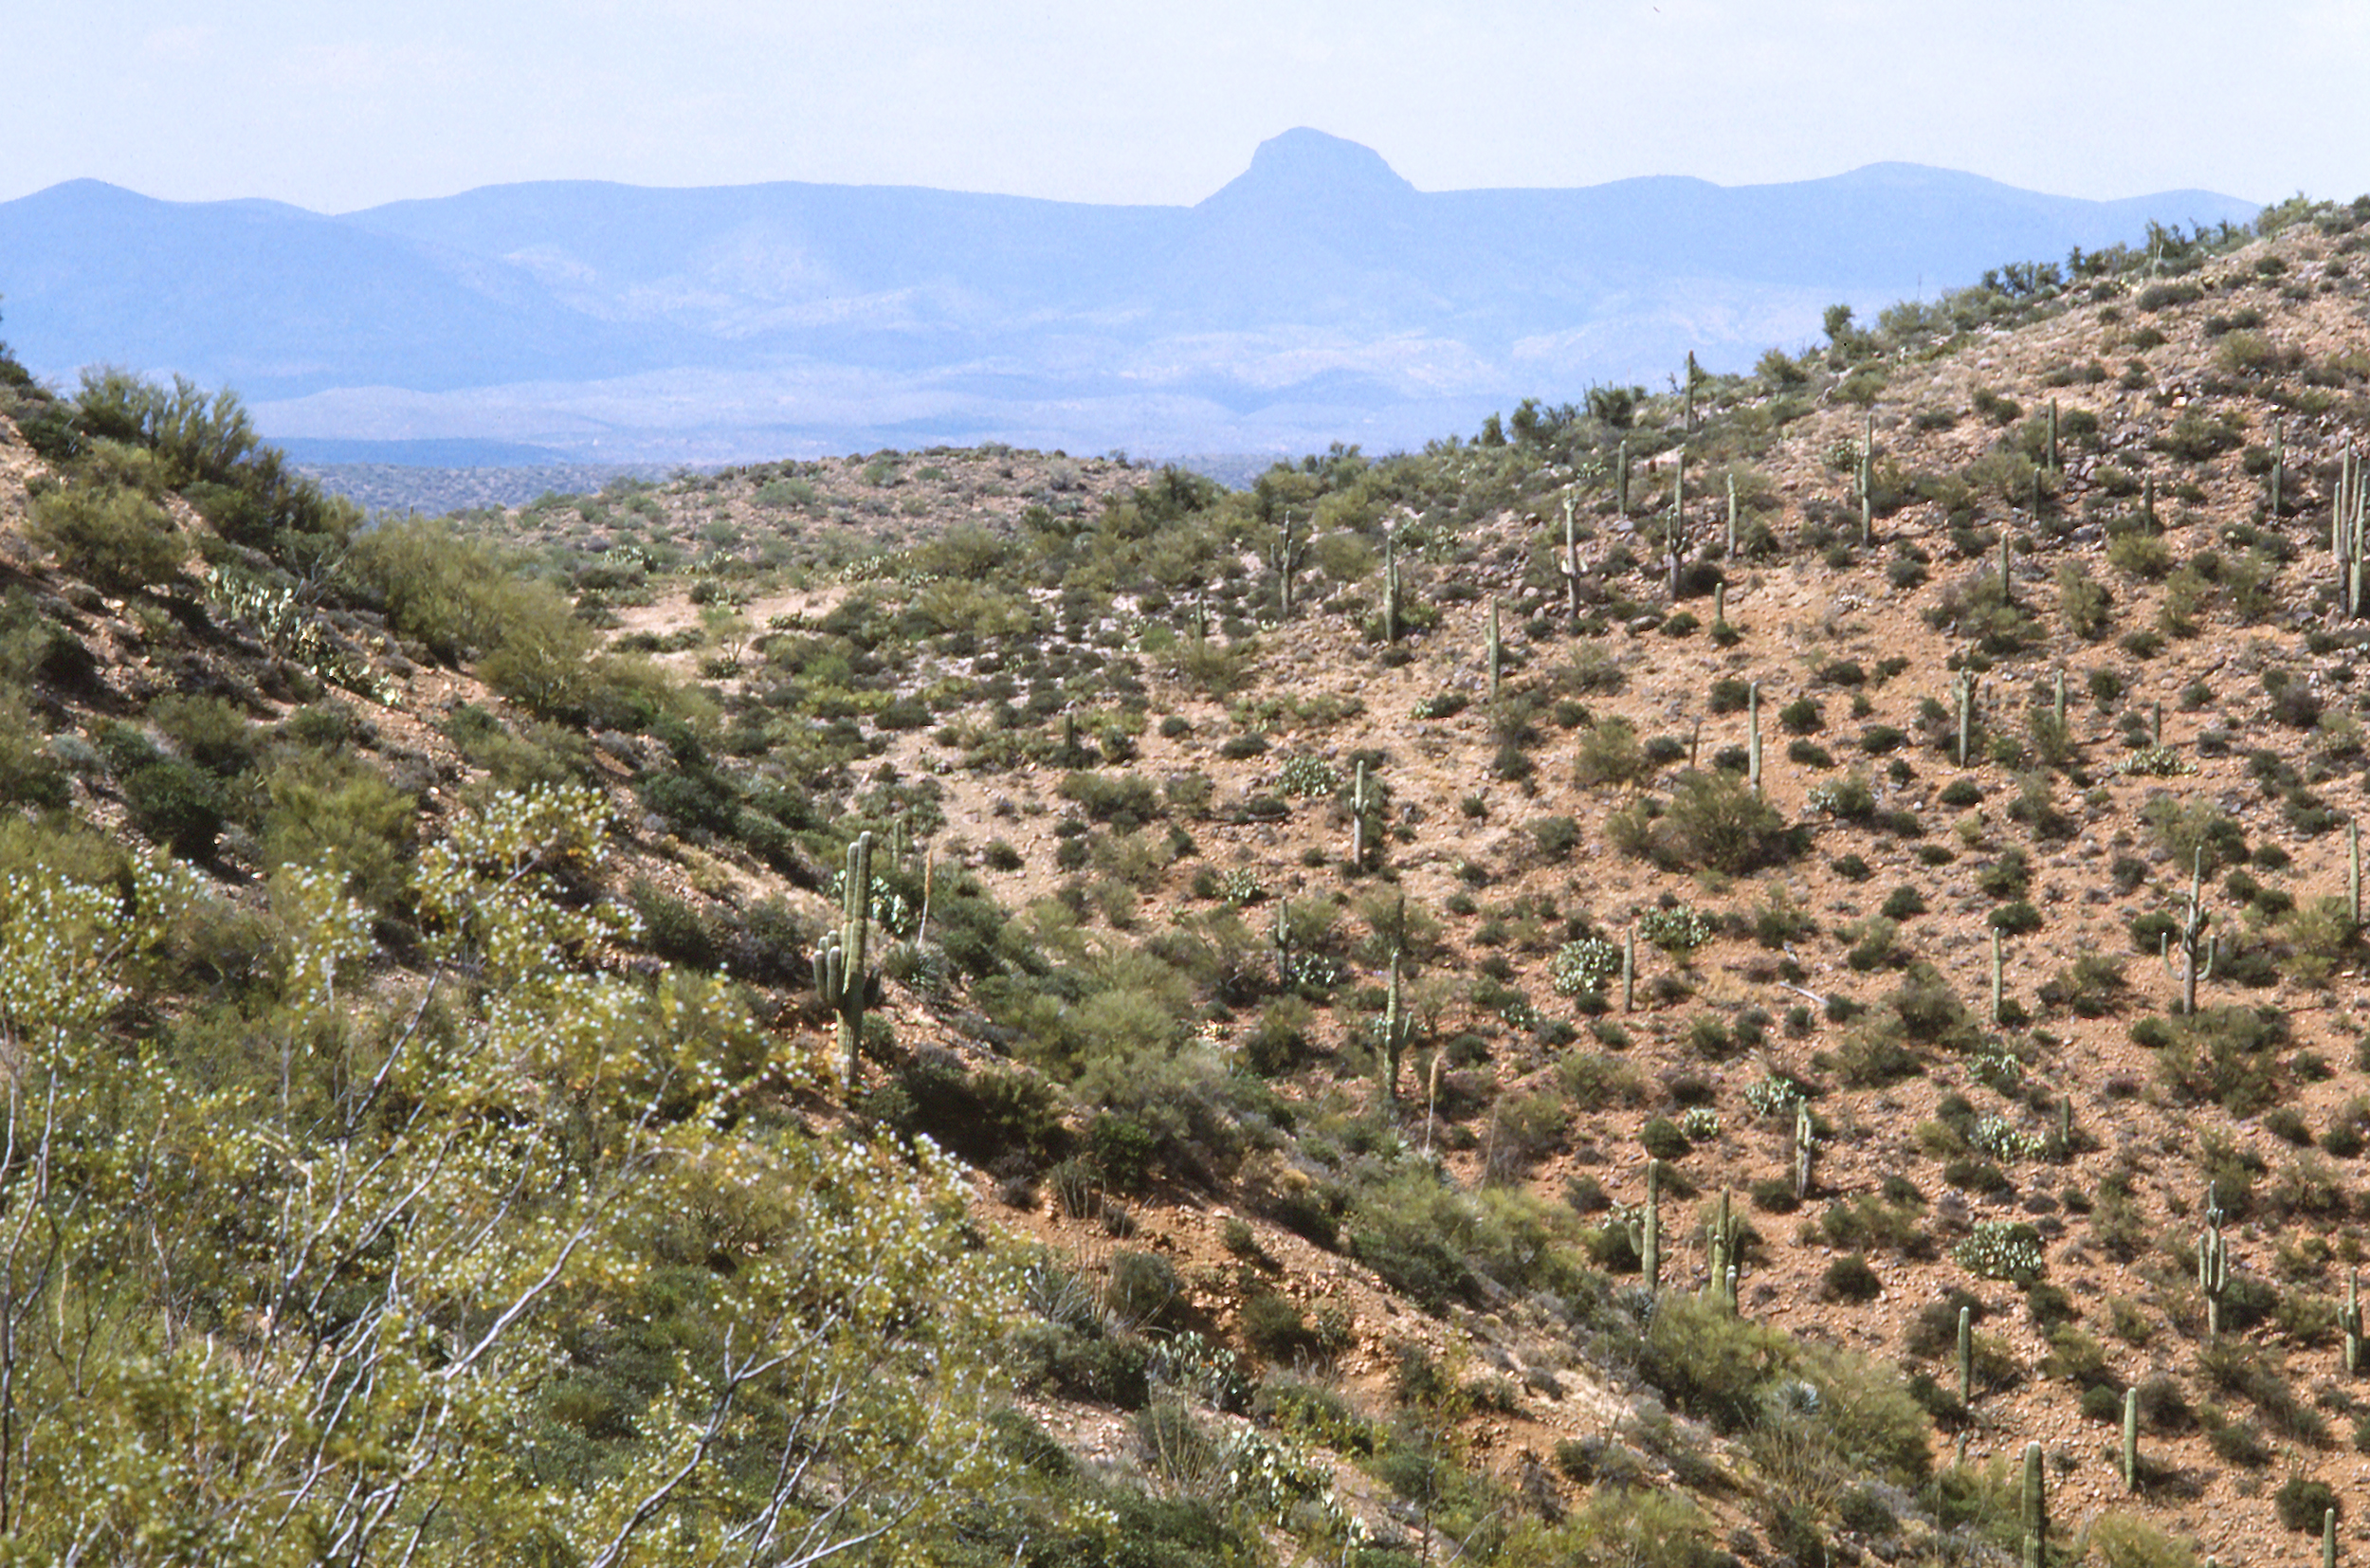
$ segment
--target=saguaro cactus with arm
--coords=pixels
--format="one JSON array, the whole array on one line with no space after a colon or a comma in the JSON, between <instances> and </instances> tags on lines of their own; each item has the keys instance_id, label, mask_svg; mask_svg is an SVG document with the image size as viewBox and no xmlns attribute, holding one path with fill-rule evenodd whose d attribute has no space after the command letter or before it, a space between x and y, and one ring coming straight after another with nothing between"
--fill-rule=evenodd
<instances>
[{"instance_id":1,"label":"saguaro cactus with arm","mask_svg":"<svg viewBox=\"0 0 2370 1568\"><path fill-rule=\"evenodd\" d=\"M865 830L848 846L843 886L842 924L838 930L827 933L812 957L818 997L837 1014L837 1043L846 1084L851 1088L857 1082L863 1020L868 980L866 962L871 890L872 834Z\"/></svg>"}]
</instances>

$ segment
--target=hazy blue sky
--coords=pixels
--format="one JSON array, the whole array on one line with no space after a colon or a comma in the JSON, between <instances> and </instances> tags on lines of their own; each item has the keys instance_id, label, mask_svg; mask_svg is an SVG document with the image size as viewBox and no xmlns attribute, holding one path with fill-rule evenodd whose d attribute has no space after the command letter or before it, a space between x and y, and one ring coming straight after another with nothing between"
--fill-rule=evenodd
<instances>
[{"instance_id":1,"label":"hazy blue sky","mask_svg":"<svg viewBox=\"0 0 2370 1568\"><path fill-rule=\"evenodd\" d=\"M720 0L64 0L9 8L9 127L0 161L0 200L83 175L173 198L265 195L329 211L505 181L584 176L667 186L796 180L921 184L1095 201L1193 203L1242 170L1259 139L1302 123L1367 143L1422 189L1579 185L1647 173L1691 173L1727 184L1816 177L1885 158L1949 166L2054 192L2104 198L2193 186L2256 199L2370 191L2370 3L2351 0L1472 0L1453 5L1395 0L876 0L864 4Z\"/></svg>"}]
</instances>

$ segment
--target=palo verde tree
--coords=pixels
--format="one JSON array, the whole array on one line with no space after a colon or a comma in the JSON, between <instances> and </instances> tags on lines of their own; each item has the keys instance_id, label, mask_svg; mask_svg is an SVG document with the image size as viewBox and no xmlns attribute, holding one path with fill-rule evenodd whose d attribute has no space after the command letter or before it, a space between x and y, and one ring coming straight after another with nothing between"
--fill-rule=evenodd
<instances>
[{"instance_id":1,"label":"palo verde tree","mask_svg":"<svg viewBox=\"0 0 2370 1568\"><path fill-rule=\"evenodd\" d=\"M939 1509L999 1495L983 1423L993 1387L983 1352L1002 1319L997 1270L960 1250L954 1172L925 1146L915 1159L810 1132L784 1108L808 1069L781 1064L726 990L702 976L628 977L599 961L630 920L589 894L605 837L601 797L574 787L498 796L422 857L412 894L434 970L385 1014L346 1000L370 953L370 923L329 873L284 873L277 889L279 998L241 1060L112 1027L201 895L168 868L141 866L119 887L39 869L0 877L0 1052L7 1069L0 1235L0 1559L27 1561L807 1563L923 1541Z\"/></svg>"}]
</instances>

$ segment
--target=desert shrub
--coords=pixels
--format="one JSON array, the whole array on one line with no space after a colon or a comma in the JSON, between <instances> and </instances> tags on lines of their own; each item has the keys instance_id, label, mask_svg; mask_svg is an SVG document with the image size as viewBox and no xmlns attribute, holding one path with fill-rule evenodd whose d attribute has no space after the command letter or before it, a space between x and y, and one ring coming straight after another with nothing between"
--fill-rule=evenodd
<instances>
[{"instance_id":1,"label":"desert shrub","mask_svg":"<svg viewBox=\"0 0 2370 1568\"><path fill-rule=\"evenodd\" d=\"M1581 1051L1565 1056L1558 1067L1558 1082L1569 1103L1579 1111L1597 1111L1615 1106L1635 1106L1644 1103L1647 1093L1646 1080L1636 1068L1615 1057L1602 1052Z\"/></svg>"},{"instance_id":2,"label":"desert shrub","mask_svg":"<svg viewBox=\"0 0 2370 1568\"><path fill-rule=\"evenodd\" d=\"M1066 775L1057 789L1062 797L1079 805L1093 821L1107 822L1123 830L1137 828L1160 814L1160 795L1152 781L1136 775L1080 771Z\"/></svg>"},{"instance_id":3,"label":"desert shrub","mask_svg":"<svg viewBox=\"0 0 2370 1568\"><path fill-rule=\"evenodd\" d=\"M2299 1474L2290 1477L2273 1493L2275 1512L2282 1525L2293 1531L2319 1532L2323 1527L2325 1512L2339 1508L2339 1499L2334 1489L2325 1483Z\"/></svg>"},{"instance_id":4,"label":"desert shrub","mask_svg":"<svg viewBox=\"0 0 2370 1568\"><path fill-rule=\"evenodd\" d=\"M1650 1120L1640 1127L1637 1137L1639 1143L1652 1158L1667 1161L1681 1159L1692 1150L1692 1141L1678 1123L1667 1118L1657 1117Z\"/></svg>"},{"instance_id":5,"label":"desert shrub","mask_svg":"<svg viewBox=\"0 0 2370 1568\"><path fill-rule=\"evenodd\" d=\"M144 834L184 859L210 859L225 822L226 801L220 783L210 775L183 759L160 757L135 768L120 779L120 788L132 819Z\"/></svg>"},{"instance_id":6,"label":"desert shrub","mask_svg":"<svg viewBox=\"0 0 2370 1568\"><path fill-rule=\"evenodd\" d=\"M2060 612L2069 629L2086 641L2096 641L2106 633L2113 598L2107 588L2091 577L2078 561L2069 560L2060 564L2056 575Z\"/></svg>"},{"instance_id":7,"label":"desert shrub","mask_svg":"<svg viewBox=\"0 0 2370 1568\"><path fill-rule=\"evenodd\" d=\"M1741 1431L1758 1414L1763 1389L1784 1364L1788 1341L1779 1332L1729 1314L1722 1304L1706 1297L1675 1292L1665 1297L1655 1312L1643 1345L1639 1370L1675 1407L1726 1432Z\"/></svg>"},{"instance_id":8,"label":"desert shrub","mask_svg":"<svg viewBox=\"0 0 2370 1568\"><path fill-rule=\"evenodd\" d=\"M2193 1105L2217 1103L2233 1116L2251 1116L2276 1101L2281 1080L2277 1052L2289 1038L2286 1016L2276 1010L2224 1007L2169 1020L2167 1038L2158 1061L2158 1079L2178 1103Z\"/></svg>"},{"instance_id":9,"label":"desert shrub","mask_svg":"<svg viewBox=\"0 0 2370 1568\"><path fill-rule=\"evenodd\" d=\"M49 491L33 501L27 523L27 537L37 545L51 551L67 571L121 593L147 589L171 579L188 556L188 543L163 507L137 489L82 484Z\"/></svg>"},{"instance_id":10,"label":"desert shrub","mask_svg":"<svg viewBox=\"0 0 2370 1568\"><path fill-rule=\"evenodd\" d=\"M1862 1253L1852 1252L1834 1259L1824 1271L1821 1282L1824 1293L1834 1299L1854 1302L1871 1301L1883 1292L1882 1282Z\"/></svg>"},{"instance_id":11,"label":"desert shrub","mask_svg":"<svg viewBox=\"0 0 2370 1568\"><path fill-rule=\"evenodd\" d=\"M1183 1298L1183 1285L1173 1264L1158 1254L1124 1249L1113 1253L1108 1266L1104 1294L1106 1303L1122 1321L1145 1328L1164 1325L1174 1319Z\"/></svg>"},{"instance_id":12,"label":"desert shrub","mask_svg":"<svg viewBox=\"0 0 2370 1568\"><path fill-rule=\"evenodd\" d=\"M2121 961L2105 954L2085 951L2039 988L2039 998L2048 1006L2062 1009L2083 1017L2099 1017L2113 1011L2120 1003L2126 987Z\"/></svg>"},{"instance_id":13,"label":"desert shrub","mask_svg":"<svg viewBox=\"0 0 2370 1568\"><path fill-rule=\"evenodd\" d=\"M2144 1520L2129 1514L2110 1513L2094 1518L2086 1528L2089 1549L2097 1555L2104 1568L2197 1568L2197 1559L2192 1547Z\"/></svg>"},{"instance_id":14,"label":"desert shrub","mask_svg":"<svg viewBox=\"0 0 2370 1568\"><path fill-rule=\"evenodd\" d=\"M1796 841L1778 812L1736 775L1718 772L1688 772L1678 780L1657 837L1669 857L1682 864L1739 874L1786 860L1796 851Z\"/></svg>"},{"instance_id":15,"label":"desert shrub","mask_svg":"<svg viewBox=\"0 0 2370 1568\"><path fill-rule=\"evenodd\" d=\"M2210 414L2200 408L2190 408L2155 437L2152 446L2181 462L2202 463L2243 446L2243 434L2228 414Z\"/></svg>"},{"instance_id":16,"label":"desert shrub","mask_svg":"<svg viewBox=\"0 0 2370 1568\"><path fill-rule=\"evenodd\" d=\"M716 927L699 908L647 879L639 879L628 889L628 900L640 923L644 946L670 963L712 971L722 959Z\"/></svg>"},{"instance_id":17,"label":"desert shrub","mask_svg":"<svg viewBox=\"0 0 2370 1568\"><path fill-rule=\"evenodd\" d=\"M1580 831L1576 821L1571 816L1558 815L1536 819L1530 825L1530 830L1543 856L1551 860L1561 860L1569 856L1580 842Z\"/></svg>"},{"instance_id":18,"label":"desert shrub","mask_svg":"<svg viewBox=\"0 0 2370 1568\"><path fill-rule=\"evenodd\" d=\"M70 772L49 746L16 690L0 685L0 807L27 806L46 811L64 807L71 800Z\"/></svg>"},{"instance_id":19,"label":"desert shrub","mask_svg":"<svg viewBox=\"0 0 2370 1568\"><path fill-rule=\"evenodd\" d=\"M1598 720L1579 738L1575 777L1582 787L1634 783L1651 770L1633 725L1616 717Z\"/></svg>"}]
</instances>

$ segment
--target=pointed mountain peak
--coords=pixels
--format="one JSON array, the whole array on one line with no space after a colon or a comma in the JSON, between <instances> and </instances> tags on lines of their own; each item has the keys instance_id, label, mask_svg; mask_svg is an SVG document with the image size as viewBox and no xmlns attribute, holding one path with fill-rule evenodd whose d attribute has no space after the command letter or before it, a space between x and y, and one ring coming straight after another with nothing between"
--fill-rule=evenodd
<instances>
[{"instance_id":1,"label":"pointed mountain peak","mask_svg":"<svg viewBox=\"0 0 2370 1568\"><path fill-rule=\"evenodd\" d=\"M1414 194L1414 188L1374 151L1362 145L1304 126L1287 131L1260 143L1247 171L1201 204L1205 209L1277 203L1300 206L1332 206L1344 201L1395 200Z\"/></svg>"}]
</instances>

